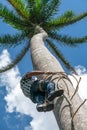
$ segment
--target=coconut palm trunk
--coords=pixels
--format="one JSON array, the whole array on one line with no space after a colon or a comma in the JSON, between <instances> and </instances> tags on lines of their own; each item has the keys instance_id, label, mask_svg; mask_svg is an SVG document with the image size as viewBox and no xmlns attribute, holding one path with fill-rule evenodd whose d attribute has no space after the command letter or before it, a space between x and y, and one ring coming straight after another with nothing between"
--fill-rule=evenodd
<instances>
[{"instance_id":1,"label":"coconut palm trunk","mask_svg":"<svg viewBox=\"0 0 87 130\"><path fill-rule=\"evenodd\" d=\"M61 88L64 90L64 95L54 101L55 106L54 111L53 110L56 119L59 126L60 130L87 130L87 108L84 104L86 100L83 102L73 87L72 83L69 80L63 69L58 61L48 50L45 45L45 40L50 49L52 49L52 50L56 56L63 64L69 70L75 71L71 65L62 53L58 48L60 45L64 45L72 47L75 47L80 44L87 43L87 35L82 37L73 37L66 35L60 33L60 30L69 25L71 25L82 20L87 17L87 12L84 12L78 15L76 15L73 11L69 10L66 11L62 14L58 13L59 9L60 3L63 3L59 0L11 0L7 0L8 4L10 4L13 8L9 9L6 5L5 7L0 1L0 19L4 22L8 24L12 27L19 31L13 35L7 34L0 36L0 46L7 48L10 47L15 47L23 44L23 48L18 55L15 55L15 59L10 63L6 66L5 66L0 69L0 73L4 72L11 69L12 68L20 62L28 51L29 49L31 50L31 54L34 70L48 71L55 72L59 72L59 74L55 75L53 75L52 80L54 80L56 87L56 89ZM55 41L56 41L61 44L59 44L55 45ZM36 35L34 31L38 32L37 33ZM46 38L49 36L48 40ZM38 25L37 27L35 26ZM40 25L41 27L38 26Z\"/></svg>"},{"instance_id":2,"label":"coconut palm trunk","mask_svg":"<svg viewBox=\"0 0 87 130\"><path fill-rule=\"evenodd\" d=\"M83 104L82 106L83 101L81 99L78 95L77 93L72 97L73 93L74 95L75 90L69 80L64 78L64 79L62 78L58 84L59 88L62 88L64 90L64 94L61 98L55 99L54 103L55 105L54 111L53 112L55 116L57 122L59 126L60 130L87 130L87 107ZM39 33L34 35L31 40L30 45L31 54L33 66L34 66L34 69L43 71L64 72L64 71L57 59L49 52L45 45L45 39L47 38L47 34L42 28L38 27L37 28ZM57 80L55 79L54 81L56 85L56 89L58 89L57 86Z\"/></svg>"}]
</instances>

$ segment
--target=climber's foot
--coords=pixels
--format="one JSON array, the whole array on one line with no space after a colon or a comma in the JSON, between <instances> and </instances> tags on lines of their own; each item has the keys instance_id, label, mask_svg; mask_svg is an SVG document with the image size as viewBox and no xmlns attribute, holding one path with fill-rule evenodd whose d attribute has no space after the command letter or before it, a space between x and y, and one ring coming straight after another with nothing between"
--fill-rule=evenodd
<instances>
[{"instance_id":1,"label":"climber's foot","mask_svg":"<svg viewBox=\"0 0 87 130\"><path fill-rule=\"evenodd\" d=\"M60 90L55 91L49 94L51 95L48 95L47 100L50 101L54 100L55 98L60 96L63 95L64 91L62 89Z\"/></svg>"},{"instance_id":2,"label":"climber's foot","mask_svg":"<svg viewBox=\"0 0 87 130\"><path fill-rule=\"evenodd\" d=\"M38 112L45 112L50 111L54 109L54 104L50 103L52 104L45 104L37 105L36 108Z\"/></svg>"}]
</instances>

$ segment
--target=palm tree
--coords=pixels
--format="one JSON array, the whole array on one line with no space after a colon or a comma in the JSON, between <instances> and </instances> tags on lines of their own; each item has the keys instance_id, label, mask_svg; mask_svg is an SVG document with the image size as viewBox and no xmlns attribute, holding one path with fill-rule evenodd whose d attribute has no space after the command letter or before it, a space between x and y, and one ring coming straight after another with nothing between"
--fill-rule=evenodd
<instances>
[{"instance_id":1,"label":"palm tree","mask_svg":"<svg viewBox=\"0 0 87 130\"><path fill-rule=\"evenodd\" d=\"M55 79L60 79L58 83L58 86L56 85L56 89L58 88L57 87L64 89L64 96L54 101L55 103L54 114L58 124L61 130L82 130L82 129L86 130L87 128L87 109L78 95L75 91L72 85L60 64L57 58L59 58L62 63L70 70L75 72L73 68L70 64L68 60L66 59L58 48L59 44L55 45L55 41L64 45L67 45L72 47L77 45L81 43L85 43L87 40L87 36L82 37L78 38L73 38L69 36L60 34L60 29L64 27L72 24L77 22L81 20L87 16L87 12L85 12L77 16L71 11L70 10L65 12L65 13L60 16L57 15L59 4L60 6L60 0L23 0L7 0L9 4L13 7L12 10L8 9L7 7L0 4L0 18L6 23L19 31L14 35L7 34L0 37L0 44L1 46L10 47L14 47L20 44L22 45L24 40L25 46L11 63L4 67L0 69L0 73L4 72L12 68L18 63L20 62L29 49L30 48L33 66L35 70L36 70L58 72L60 73L56 75L51 78L54 78L54 82L57 84L57 80ZM45 43L46 43L54 54L55 54L56 58L50 52L45 45Z\"/></svg>"}]
</instances>

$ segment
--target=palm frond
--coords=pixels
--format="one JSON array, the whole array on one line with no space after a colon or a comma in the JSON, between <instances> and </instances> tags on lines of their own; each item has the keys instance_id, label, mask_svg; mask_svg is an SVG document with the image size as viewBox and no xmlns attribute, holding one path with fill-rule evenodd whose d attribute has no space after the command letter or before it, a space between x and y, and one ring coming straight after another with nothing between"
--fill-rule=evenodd
<instances>
[{"instance_id":1,"label":"palm frond","mask_svg":"<svg viewBox=\"0 0 87 130\"><path fill-rule=\"evenodd\" d=\"M54 28L58 28L62 27L73 24L83 19L83 18L87 17L87 12L85 12L81 14L80 15L71 17L72 18L68 17L68 18L64 16L64 17L61 16L52 20L48 21L48 25L51 29Z\"/></svg>"},{"instance_id":2,"label":"palm frond","mask_svg":"<svg viewBox=\"0 0 87 130\"><path fill-rule=\"evenodd\" d=\"M6 34L6 35L0 37L0 46L7 47L12 47L13 46L14 47L23 42L20 42L25 39L27 36L27 34L23 32L24 33L19 34L19 33L16 34L11 36L10 34Z\"/></svg>"},{"instance_id":3,"label":"palm frond","mask_svg":"<svg viewBox=\"0 0 87 130\"><path fill-rule=\"evenodd\" d=\"M17 65L22 59L27 52L30 46L29 42L28 45L20 52L22 53L19 53L13 61L6 66L1 68L0 71L0 73L5 72L13 68L13 66L14 68L16 64Z\"/></svg>"},{"instance_id":4,"label":"palm frond","mask_svg":"<svg viewBox=\"0 0 87 130\"><path fill-rule=\"evenodd\" d=\"M41 10L42 16L45 11L45 9L48 5L50 1L51 0L41 0L42 2L42 6Z\"/></svg>"},{"instance_id":5,"label":"palm frond","mask_svg":"<svg viewBox=\"0 0 87 130\"><path fill-rule=\"evenodd\" d=\"M34 7L35 1L36 0L27 0L29 8L30 9L32 9Z\"/></svg>"},{"instance_id":6,"label":"palm frond","mask_svg":"<svg viewBox=\"0 0 87 130\"><path fill-rule=\"evenodd\" d=\"M31 14L33 19L36 19L34 21L38 24L40 24L41 23L43 14L41 12L42 6L43 8L42 1L43 0L35 0L34 3L33 8ZM38 19L33 18L36 17Z\"/></svg>"},{"instance_id":7,"label":"palm frond","mask_svg":"<svg viewBox=\"0 0 87 130\"><path fill-rule=\"evenodd\" d=\"M44 6L45 7L50 0L27 0L28 4L30 10L32 10L36 7L37 8L42 8L40 7L41 5L43 9Z\"/></svg>"},{"instance_id":8,"label":"palm frond","mask_svg":"<svg viewBox=\"0 0 87 130\"><path fill-rule=\"evenodd\" d=\"M14 8L21 17L25 19L29 19L30 14L28 8L26 8L26 7L22 1L23 0L7 0Z\"/></svg>"},{"instance_id":9,"label":"palm frond","mask_svg":"<svg viewBox=\"0 0 87 130\"><path fill-rule=\"evenodd\" d=\"M66 11L62 16L61 14L60 18L73 18L75 16L73 12L71 11L73 10L70 10Z\"/></svg>"},{"instance_id":10,"label":"palm frond","mask_svg":"<svg viewBox=\"0 0 87 130\"><path fill-rule=\"evenodd\" d=\"M35 0L35 6L34 4L35 12L41 13L40 12L42 5L42 0Z\"/></svg>"},{"instance_id":11,"label":"palm frond","mask_svg":"<svg viewBox=\"0 0 87 130\"><path fill-rule=\"evenodd\" d=\"M51 1L49 0L42 0L42 2L43 6L44 6Z\"/></svg>"},{"instance_id":12,"label":"palm frond","mask_svg":"<svg viewBox=\"0 0 87 130\"><path fill-rule=\"evenodd\" d=\"M65 35L58 34L58 32L54 31L55 32L52 31L47 34L49 34L52 39L53 37L53 39L61 42L61 44L66 45L73 47L75 47L79 44L81 44L87 42L87 36L86 36L79 38L73 38L69 36Z\"/></svg>"},{"instance_id":13,"label":"palm frond","mask_svg":"<svg viewBox=\"0 0 87 130\"><path fill-rule=\"evenodd\" d=\"M49 1L43 9L42 16L44 13L44 18L47 19L49 19L58 9L59 4L60 6L60 0L53 0Z\"/></svg>"},{"instance_id":14,"label":"palm frond","mask_svg":"<svg viewBox=\"0 0 87 130\"><path fill-rule=\"evenodd\" d=\"M58 48L58 47L55 46L57 45L53 44L54 43L50 40L48 39L46 40L49 46L57 57L58 58L60 59L67 69L73 71L75 73L76 73L74 69L70 64L68 60L66 59Z\"/></svg>"},{"instance_id":15,"label":"palm frond","mask_svg":"<svg viewBox=\"0 0 87 130\"><path fill-rule=\"evenodd\" d=\"M6 7L1 4L0 5L0 18L4 20L3 21L9 24L15 28L21 30L21 29L24 30L24 29L26 25L26 24L23 23L25 22L21 20L19 16L18 18L17 15L12 12L14 11L11 11Z\"/></svg>"}]
</instances>

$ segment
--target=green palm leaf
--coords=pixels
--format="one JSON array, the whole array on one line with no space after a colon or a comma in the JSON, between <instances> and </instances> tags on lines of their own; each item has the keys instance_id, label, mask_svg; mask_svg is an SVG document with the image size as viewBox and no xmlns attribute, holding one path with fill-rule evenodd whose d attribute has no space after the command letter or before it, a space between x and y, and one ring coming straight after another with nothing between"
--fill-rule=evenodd
<instances>
[{"instance_id":1,"label":"green palm leaf","mask_svg":"<svg viewBox=\"0 0 87 130\"><path fill-rule=\"evenodd\" d=\"M43 13L44 15L45 20L50 18L52 15L53 17L53 15L58 9L59 3L60 5L60 0L53 0L49 1L43 9L42 15Z\"/></svg>"},{"instance_id":2,"label":"green palm leaf","mask_svg":"<svg viewBox=\"0 0 87 130\"><path fill-rule=\"evenodd\" d=\"M35 0L27 0L28 4L28 6L30 10L33 9L35 2Z\"/></svg>"},{"instance_id":3,"label":"green palm leaf","mask_svg":"<svg viewBox=\"0 0 87 130\"><path fill-rule=\"evenodd\" d=\"M42 5L42 1L40 0L36 0L33 2L33 6L31 12L31 17L33 20L34 21L38 24L39 23L43 20L42 19L43 14L41 13ZM34 19L34 17L37 17L37 19Z\"/></svg>"},{"instance_id":4,"label":"green palm leaf","mask_svg":"<svg viewBox=\"0 0 87 130\"><path fill-rule=\"evenodd\" d=\"M34 7L36 12L40 14L40 11L42 7L42 0L35 0L35 2Z\"/></svg>"},{"instance_id":5,"label":"green palm leaf","mask_svg":"<svg viewBox=\"0 0 87 130\"><path fill-rule=\"evenodd\" d=\"M4 20L3 21L11 25L15 28L16 28L20 30L25 30L23 29L27 26L26 25L23 20L19 19L21 18L17 16L17 15L12 12L14 11L11 11L6 7L1 4L0 5L0 18Z\"/></svg>"},{"instance_id":6,"label":"green palm leaf","mask_svg":"<svg viewBox=\"0 0 87 130\"><path fill-rule=\"evenodd\" d=\"M46 5L49 5L47 4L51 1L49 0L42 0L43 9Z\"/></svg>"},{"instance_id":7,"label":"green palm leaf","mask_svg":"<svg viewBox=\"0 0 87 130\"><path fill-rule=\"evenodd\" d=\"M15 68L15 65L19 63L23 58L24 56L27 52L29 50L30 44L28 43L26 47L20 52L22 53L19 53L13 61L6 66L1 68L0 71L0 73L5 72L13 68L14 66Z\"/></svg>"},{"instance_id":8,"label":"green palm leaf","mask_svg":"<svg viewBox=\"0 0 87 130\"><path fill-rule=\"evenodd\" d=\"M80 44L87 42L87 36L85 36L81 38L73 38L69 36L65 35L57 34L59 33L55 31L53 32L54 31L48 33L51 37L52 38L56 40L61 42L63 45L67 45L72 47L76 47L79 43Z\"/></svg>"},{"instance_id":9,"label":"green palm leaf","mask_svg":"<svg viewBox=\"0 0 87 130\"><path fill-rule=\"evenodd\" d=\"M20 33L13 35L11 36L10 34L6 34L6 35L0 37L0 46L7 47L17 46L18 44L23 43L21 41L25 39L27 36L27 34L25 33L18 34Z\"/></svg>"},{"instance_id":10,"label":"green palm leaf","mask_svg":"<svg viewBox=\"0 0 87 130\"><path fill-rule=\"evenodd\" d=\"M22 1L23 0L7 0L14 8L20 16L21 16L26 19L29 19L30 14L28 9L24 4Z\"/></svg>"},{"instance_id":11,"label":"green palm leaf","mask_svg":"<svg viewBox=\"0 0 87 130\"><path fill-rule=\"evenodd\" d=\"M65 17L61 17L61 16L52 20L48 21L48 24L50 28L58 28L63 27L69 25L70 25L79 21L86 17L87 17L87 12L83 13L78 16L75 16L71 18L68 18L64 16Z\"/></svg>"},{"instance_id":12,"label":"green palm leaf","mask_svg":"<svg viewBox=\"0 0 87 130\"><path fill-rule=\"evenodd\" d=\"M68 11L66 11L63 15L59 16L62 18L66 17L67 18L73 18L75 16L73 12L70 10Z\"/></svg>"},{"instance_id":13,"label":"green palm leaf","mask_svg":"<svg viewBox=\"0 0 87 130\"><path fill-rule=\"evenodd\" d=\"M48 39L46 40L49 46L57 57L60 59L67 69L71 70L72 71L75 73L76 73L74 69L70 64L67 59L66 59L58 48L58 46L57 48L55 44L52 44L54 43L50 40Z\"/></svg>"}]
</instances>

